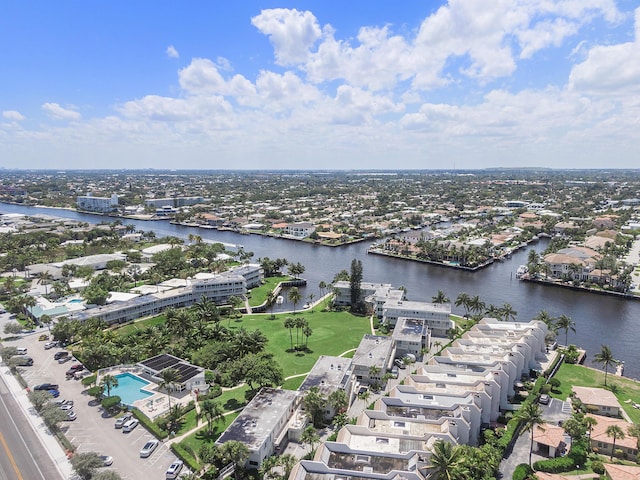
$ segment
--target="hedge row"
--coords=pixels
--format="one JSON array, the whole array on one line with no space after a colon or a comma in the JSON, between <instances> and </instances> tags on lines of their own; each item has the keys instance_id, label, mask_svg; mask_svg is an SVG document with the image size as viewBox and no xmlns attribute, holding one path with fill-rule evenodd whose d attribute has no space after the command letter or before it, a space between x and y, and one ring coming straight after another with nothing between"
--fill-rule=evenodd
<instances>
[{"instance_id":1,"label":"hedge row","mask_svg":"<svg viewBox=\"0 0 640 480\"><path fill-rule=\"evenodd\" d=\"M527 464L522 463L518 465L515 469L512 478L514 480L528 480L533 473L533 469Z\"/></svg>"},{"instance_id":2,"label":"hedge row","mask_svg":"<svg viewBox=\"0 0 640 480\"><path fill-rule=\"evenodd\" d=\"M196 472L200 471L200 466L192 454L179 443L173 443L170 447L177 457L181 459L188 467L192 472Z\"/></svg>"},{"instance_id":3,"label":"hedge row","mask_svg":"<svg viewBox=\"0 0 640 480\"><path fill-rule=\"evenodd\" d=\"M137 409L133 409L132 411L134 415L154 436L160 440L165 439L168 435L168 433L162 430L152 421L145 415Z\"/></svg>"},{"instance_id":4,"label":"hedge row","mask_svg":"<svg viewBox=\"0 0 640 480\"><path fill-rule=\"evenodd\" d=\"M550 473L558 473L570 471L574 469L576 465L573 458L568 456L564 457L561 457L545 460L538 461L533 464L533 468L537 471L540 471Z\"/></svg>"}]
</instances>

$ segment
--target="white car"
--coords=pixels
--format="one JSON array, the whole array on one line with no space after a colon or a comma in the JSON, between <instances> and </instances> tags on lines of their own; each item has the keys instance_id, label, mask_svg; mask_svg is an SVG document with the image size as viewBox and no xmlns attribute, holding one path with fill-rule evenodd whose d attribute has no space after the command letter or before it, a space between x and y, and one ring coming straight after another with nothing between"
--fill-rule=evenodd
<instances>
[{"instance_id":1,"label":"white car","mask_svg":"<svg viewBox=\"0 0 640 480\"><path fill-rule=\"evenodd\" d=\"M124 424L122 429L124 434L125 433L129 433L134 430L137 426L139 422L137 419L131 419Z\"/></svg>"},{"instance_id":2,"label":"white car","mask_svg":"<svg viewBox=\"0 0 640 480\"><path fill-rule=\"evenodd\" d=\"M153 440L146 442L146 443L140 451L140 457L142 458L146 458L150 456L155 450L159 444L158 440Z\"/></svg>"},{"instance_id":3,"label":"white car","mask_svg":"<svg viewBox=\"0 0 640 480\"><path fill-rule=\"evenodd\" d=\"M180 460L176 460L176 461L172 463L166 472L166 479L169 480L176 479L178 476L183 466L183 462Z\"/></svg>"},{"instance_id":4,"label":"white car","mask_svg":"<svg viewBox=\"0 0 640 480\"><path fill-rule=\"evenodd\" d=\"M69 421L73 421L77 418L77 414L72 410L68 410L67 412L68 418Z\"/></svg>"},{"instance_id":5,"label":"white car","mask_svg":"<svg viewBox=\"0 0 640 480\"><path fill-rule=\"evenodd\" d=\"M105 455L100 455L100 459L103 461L103 465L105 466L109 466L113 464L113 459L111 456Z\"/></svg>"}]
</instances>

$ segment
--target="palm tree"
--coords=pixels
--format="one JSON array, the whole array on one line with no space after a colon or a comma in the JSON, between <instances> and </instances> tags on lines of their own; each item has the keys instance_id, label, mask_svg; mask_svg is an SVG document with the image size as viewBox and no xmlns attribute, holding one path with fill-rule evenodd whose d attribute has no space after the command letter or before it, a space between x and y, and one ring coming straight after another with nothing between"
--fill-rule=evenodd
<instances>
[{"instance_id":1,"label":"palm tree","mask_svg":"<svg viewBox=\"0 0 640 480\"><path fill-rule=\"evenodd\" d=\"M510 320L515 321L517 314L517 313L509 303L506 303L501 307L502 315L505 321L509 321Z\"/></svg>"},{"instance_id":2,"label":"palm tree","mask_svg":"<svg viewBox=\"0 0 640 480\"><path fill-rule=\"evenodd\" d=\"M485 302L481 301L480 297L477 294L469 299L469 307L474 314L479 314L485 311L486 306Z\"/></svg>"},{"instance_id":3,"label":"palm tree","mask_svg":"<svg viewBox=\"0 0 640 480\"><path fill-rule=\"evenodd\" d=\"M523 431L530 432L531 436L529 459L529 466L531 466L531 460L532 456L534 432L536 428L545 429L541 427L545 422L542 416L542 410L537 403L529 403L519 410L517 416L521 422Z\"/></svg>"},{"instance_id":4,"label":"palm tree","mask_svg":"<svg viewBox=\"0 0 640 480\"><path fill-rule=\"evenodd\" d=\"M605 432L607 436L613 439L612 449L611 452L610 459L611 461L614 454L615 450L616 440L620 439L621 440L625 438L625 434L621 427L617 425L609 425Z\"/></svg>"},{"instance_id":5,"label":"palm tree","mask_svg":"<svg viewBox=\"0 0 640 480\"><path fill-rule=\"evenodd\" d=\"M468 317L470 306L470 298L468 294L464 292L461 292L457 297L455 302L455 306L458 307L462 306L465 310L465 317Z\"/></svg>"},{"instance_id":6,"label":"palm tree","mask_svg":"<svg viewBox=\"0 0 640 480\"><path fill-rule=\"evenodd\" d=\"M436 295L432 297L432 302L438 304L450 303L450 300L442 290L438 290L437 294Z\"/></svg>"},{"instance_id":7,"label":"palm tree","mask_svg":"<svg viewBox=\"0 0 640 480\"><path fill-rule=\"evenodd\" d=\"M310 293L307 297L308 300L311 307L311 313L313 313L313 301L315 297L316 296L312 293Z\"/></svg>"},{"instance_id":8,"label":"palm tree","mask_svg":"<svg viewBox=\"0 0 640 480\"><path fill-rule=\"evenodd\" d=\"M291 351L293 349L292 331L294 327L295 329L296 323L295 319L291 317L287 317L284 322L284 327L290 330Z\"/></svg>"},{"instance_id":9,"label":"palm tree","mask_svg":"<svg viewBox=\"0 0 640 480\"><path fill-rule=\"evenodd\" d=\"M636 448L640 448L640 425L635 423L634 423L627 428L627 434L631 437L632 437L636 438L636 442L637 444Z\"/></svg>"},{"instance_id":10,"label":"palm tree","mask_svg":"<svg viewBox=\"0 0 640 480\"><path fill-rule=\"evenodd\" d=\"M583 422L587 429L589 433L589 438L591 438L591 435L593 427L598 423L596 419L594 417L588 416L583 419ZM592 443L588 442L589 449L591 448L591 444Z\"/></svg>"},{"instance_id":11,"label":"palm tree","mask_svg":"<svg viewBox=\"0 0 640 480\"><path fill-rule=\"evenodd\" d=\"M169 409L171 409L171 392L173 385L179 382L181 377L179 371L174 368L167 368L161 371L160 376L162 380L159 385L160 388L164 388L166 389L169 401Z\"/></svg>"},{"instance_id":12,"label":"palm tree","mask_svg":"<svg viewBox=\"0 0 640 480\"><path fill-rule=\"evenodd\" d=\"M38 275L40 285L44 285L45 289L45 295L49 294L48 293L48 286L50 282L53 278L53 276L48 270L46 271L40 272Z\"/></svg>"},{"instance_id":13,"label":"palm tree","mask_svg":"<svg viewBox=\"0 0 640 480\"><path fill-rule=\"evenodd\" d=\"M432 472L429 478L433 480L452 480L467 478L467 473L463 465L462 450L453 446L450 442L442 440L438 440L433 444L433 448L429 466L427 468Z\"/></svg>"},{"instance_id":14,"label":"palm tree","mask_svg":"<svg viewBox=\"0 0 640 480\"><path fill-rule=\"evenodd\" d=\"M207 420L208 426L208 432L211 433L213 429L213 423L223 418L224 412L220 406L218 402L211 400L205 400L202 405L202 409L203 413Z\"/></svg>"},{"instance_id":15,"label":"palm tree","mask_svg":"<svg viewBox=\"0 0 640 480\"><path fill-rule=\"evenodd\" d=\"M270 290L267 294L266 298L266 302L267 304L270 308L271 317L274 318L273 313L273 306L275 302L276 298L275 292L274 290Z\"/></svg>"},{"instance_id":16,"label":"palm tree","mask_svg":"<svg viewBox=\"0 0 640 480\"><path fill-rule=\"evenodd\" d=\"M555 323L556 330L564 330L565 334L565 346L569 345L568 344L568 333L570 329L574 333L576 332L575 325L576 325L569 316L563 314L558 317Z\"/></svg>"},{"instance_id":17,"label":"palm tree","mask_svg":"<svg viewBox=\"0 0 640 480\"><path fill-rule=\"evenodd\" d=\"M548 329L551 331L555 331L556 327L555 320L546 310L543 309L532 319L537 321L541 321L547 325Z\"/></svg>"},{"instance_id":18,"label":"palm tree","mask_svg":"<svg viewBox=\"0 0 640 480\"><path fill-rule=\"evenodd\" d=\"M118 379L110 374L106 374L108 375L103 376L101 380L100 385L105 388L106 388L107 392L107 397L110 397L110 393L111 389L117 387L118 385Z\"/></svg>"},{"instance_id":19,"label":"palm tree","mask_svg":"<svg viewBox=\"0 0 640 480\"><path fill-rule=\"evenodd\" d=\"M610 347L606 345L601 345L601 349L599 353L595 354L593 362L602 364L604 368L605 372L604 385L607 386L607 378L608 368L611 366L615 366L619 364L619 361L613 357Z\"/></svg>"},{"instance_id":20,"label":"palm tree","mask_svg":"<svg viewBox=\"0 0 640 480\"><path fill-rule=\"evenodd\" d=\"M296 306L298 302L302 299L302 296L297 287L291 287L288 294L288 299L293 303L294 307L293 313L295 314Z\"/></svg>"},{"instance_id":21,"label":"palm tree","mask_svg":"<svg viewBox=\"0 0 640 480\"><path fill-rule=\"evenodd\" d=\"M202 320L206 323L213 322L220 322L220 314L215 302L209 299L204 295L200 298L200 301L195 304L194 307L196 311L199 315Z\"/></svg>"},{"instance_id":22,"label":"palm tree","mask_svg":"<svg viewBox=\"0 0 640 480\"><path fill-rule=\"evenodd\" d=\"M502 310L498 307L496 305L490 304L487 308L485 312L485 315L490 318L494 318L500 320L502 319Z\"/></svg>"},{"instance_id":23,"label":"palm tree","mask_svg":"<svg viewBox=\"0 0 640 480\"><path fill-rule=\"evenodd\" d=\"M318 288L319 288L321 292L321 296L324 297L324 292L327 288L327 284L323 281L320 281Z\"/></svg>"}]
</instances>

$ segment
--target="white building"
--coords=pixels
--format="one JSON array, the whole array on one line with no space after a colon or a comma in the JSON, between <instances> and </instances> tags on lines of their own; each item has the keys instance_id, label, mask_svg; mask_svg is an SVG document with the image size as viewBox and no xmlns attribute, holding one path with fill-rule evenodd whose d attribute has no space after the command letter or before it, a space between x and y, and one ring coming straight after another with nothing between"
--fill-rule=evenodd
<instances>
[{"instance_id":1,"label":"white building","mask_svg":"<svg viewBox=\"0 0 640 480\"><path fill-rule=\"evenodd\" d=\"M287 224L284 229L284 234L292 236L298 238L305 238L315 231L316 227L312 223L306 222L299 222L297 223Z\"/></svg>"},{"instance_id":2,"label":"white building","mask_svg":"<svg viewBox=\"0 0 640 480\"><path fill-rule=\"evenodd\" d=\"M298 392L286 390L269 388L262 388L217 440L216 443L219 447L228 441L239 441L248 447L250 453L247 463L250 468L258 469L264 460L275 453L277 448L284 446L287 440L287 425L302 398Z\"/></svg>"},{"instance_id":3,"label":"white building","mask_svg":"<svg viewBox=\"0 0 640 480\"><path fill-rule=\"evenodd\" d=\"M393 331L392 337L395 343L397 357L402 357L408 354L414 355L416 359L421 360L425 351L430 347L430 333L429 329L426 325L425 320L400 317Z\"/></svg>"},{"instance_id":4,"label":"white building","mask_svg":"<svg viewBox=\"0 0 640 480\"><path fill-rule=\"evenodd\" d=\"M110 197L95 197L90 194L83 196L78 196L76 201L78 209L98 213L109 213L117 210L118 204L118 195L115 194Z\"/></svg>"},{"instance_id":5,"label":"white building","mask_svg":"<svg viewBox=\"0 0 640 480\"><path fill-rule=\"evenodd\" d=\"M424 302L401 300L389 300L384 303L383 312L383 322L391 326L395 326L399 318L407 318L423 320L434 336L446 337L449 330L455 327L454 322L450 319L451 309L451 304L440 304Z\"/></svg>"}]
</instances>

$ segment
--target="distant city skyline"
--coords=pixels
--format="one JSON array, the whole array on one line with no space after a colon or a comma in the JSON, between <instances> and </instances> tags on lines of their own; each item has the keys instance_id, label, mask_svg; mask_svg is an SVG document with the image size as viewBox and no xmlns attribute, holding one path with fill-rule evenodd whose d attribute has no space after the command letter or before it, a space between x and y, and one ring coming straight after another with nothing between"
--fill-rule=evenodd
<instances>
[{"instance_id":1,"label":"distant city skyline","mask_svg":"<svg viewBox=\"0 0 640 480\"><path fill-rule=\"evenodd\" d=\"M640 0L506 0L498 2L471 0L386 2L286 1L211 2L203 0L175 3L114 1L108 2L10 2L3 6L0 27L2 75L0 79L0 167L8 169L189 169L350 170L529 168L637 168L640 149Z\"/></svg>"}]
</instances>

